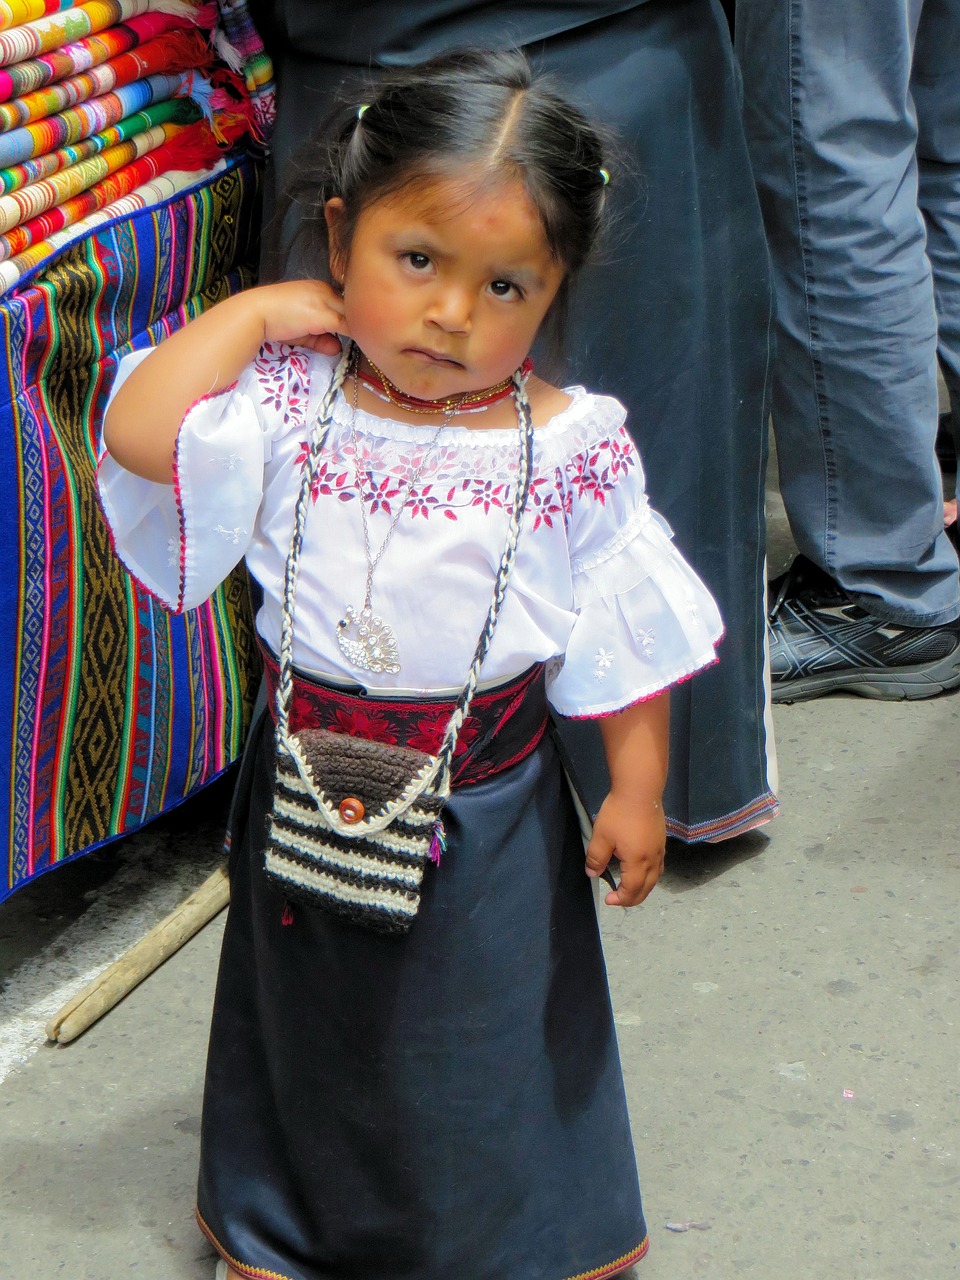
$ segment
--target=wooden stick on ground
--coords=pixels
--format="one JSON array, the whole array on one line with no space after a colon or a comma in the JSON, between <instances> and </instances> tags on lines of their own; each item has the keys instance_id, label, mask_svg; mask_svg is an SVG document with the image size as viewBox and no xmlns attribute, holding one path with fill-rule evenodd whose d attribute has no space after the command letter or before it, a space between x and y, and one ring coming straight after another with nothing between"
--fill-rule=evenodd
<instances>
[{"instance_id":1,"label":"wooden stick on ground","mask_svg":"<svg viewBox=\"0 0 960 1280\"><path fill-rule=\"evenodd\" d=\"M184 944L228 904L229 886L225 867L220 867L185 901L68 1002L46 1025L47 1039L63 1044L71 1042L113 1007Z\"/></svg>"}]
</instances>

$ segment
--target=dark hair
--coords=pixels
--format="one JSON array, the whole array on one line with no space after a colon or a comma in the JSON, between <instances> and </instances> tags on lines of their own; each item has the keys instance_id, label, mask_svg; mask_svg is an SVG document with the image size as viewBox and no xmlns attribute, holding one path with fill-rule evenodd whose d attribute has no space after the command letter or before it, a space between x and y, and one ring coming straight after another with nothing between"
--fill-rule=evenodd
<instances>
[{"instance_id":1,"label":"dark hair","mask_svg":"<svg viewBox=\"0 0 960 1280\"><path fill-rule=\"evenodd\" d=\"M375 81L365 102L339 107L302 155L298 174L288 191L280 225L297 226L286 265L292 257L328 269L330 249L323 207L330 198L341 197L346 208L341 247L347 251L358 218L366 207L419 181L446 177L468 165L489 169L491 181L517 177L540 216L549 250L564 270L564 280L548 316L555 341L561 336L571 278L588 258L597 241L604 219L607 179L601 133L543 77L535 75L522 53L467 50L448 53Z\"/></svg>"}]
</instances>

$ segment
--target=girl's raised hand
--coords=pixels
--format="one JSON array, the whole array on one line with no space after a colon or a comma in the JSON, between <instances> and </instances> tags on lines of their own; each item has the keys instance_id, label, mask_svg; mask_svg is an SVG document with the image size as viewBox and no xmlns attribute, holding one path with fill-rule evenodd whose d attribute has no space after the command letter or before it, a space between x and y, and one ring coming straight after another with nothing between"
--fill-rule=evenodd
<instances>
[{"instance_id":1,"label":"girl's raised hand","mask_svg":"<svg viewBox=\"0 0 960 1280\"><path fill-rule=\"evenodd\" d=\"M605 870L612 856L616 856L620 865L620 882L618 888L606 894L606 905L628 907L642 903L656 885L663 871L666 834L664 813L660 802L649 798L626 797L611 791L603 802L594 824L593 834L586 852L587 875L594 879Z\"/></svg>"},{"instance_id":2,"label":"girl's raised hand","mask_svg":"<svg viewBox=\"0 0 960 1280\"><path fill-rule=\"evenodd\" d=\"M308 347L324 355L335 356L341 351L337 334L348 335L342 298L330 284L316 280L297 280L261 287L246 294L247 299L253 299L262 311L264 342L285 343Z\"/></svg>"},{"instance_id":3,"label":"girl's raised hand","mask_svg":"<svg viewBox=\"0 0 960 1280\"><path fill-rule=\"evenodd\" d=\"M266 341L302 345L332 357L340 353L339 333L348 337L342 299L330 285L312 279L260 286L225 299L161 342L132 372L113 397L104 422L104 441L111 455L122 467L153 482L172 483L175 439L186 412L196 400L231 386Z\"/></svg>"}]
</instances>

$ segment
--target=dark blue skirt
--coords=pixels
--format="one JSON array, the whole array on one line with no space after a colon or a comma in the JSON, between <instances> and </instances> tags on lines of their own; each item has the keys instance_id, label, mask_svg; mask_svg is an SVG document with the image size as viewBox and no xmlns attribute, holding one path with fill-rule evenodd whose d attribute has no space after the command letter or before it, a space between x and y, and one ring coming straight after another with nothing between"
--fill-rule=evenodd
<instances>
[{"instance_id":1,"label":"dark blue skirt","mask_svg":"<svg viewBox=\"0 0 960 1280\"><path fill-rule=\"evenodd\" d=\"M486 781L455 791L444 816L450 843L439 868L428 868L420 912L407 936L378 935L298 903L290 910L263 874L263 845L273 774L273 724L263 715L248 744L234 808L230 903L215 1004L204 1101L198 1217L217 1249L242 1275L297 1280L590 1280L622 1271L645 1252L646 1235L616 1040L590 882L584 874L582 841L554 744L548 735L528 758Z\"/></svg>"}]
</instances>

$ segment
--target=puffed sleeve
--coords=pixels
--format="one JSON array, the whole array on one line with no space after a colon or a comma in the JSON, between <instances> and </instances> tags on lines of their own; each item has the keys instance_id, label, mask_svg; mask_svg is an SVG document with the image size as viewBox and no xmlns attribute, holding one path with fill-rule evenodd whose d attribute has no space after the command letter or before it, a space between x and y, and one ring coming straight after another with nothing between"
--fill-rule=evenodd
<instances>
[{"instance_id":1,"label":"puffed sleeve","mask_svg":"<svg viewBox=\"0 0 960 1280\"><path fill-rule=\"evenodd\" d=\"M308 376L306 353L284 346L266 346L232 386L197 401L186 413L176 440L173 484L157 484L122 469L102 447L98 475L100 498L117 554L133 577L171 611L179 613L203 603L244 556L253 534L262 497L264 470L275 434L290 427L292 418L302 413ZM112 396L150 350L129 353L120 364Z\"/></svg>"},{"instance_id":2,"label":"puffed sleeve","mask_svg":"<svg viewBox=\"0 0 960 1280\"><path fill-rule=\"evenodd\" d=\"M550 689L550 702L562 716L599 718L651 697L716 661L715 648L724 630L714 598L675 547L669 524L648 504L640 459L626 430L622 426L566 462L562 479L569 516L570 557L577 617L561 668Z\"/></svg>"}]
</instances>

